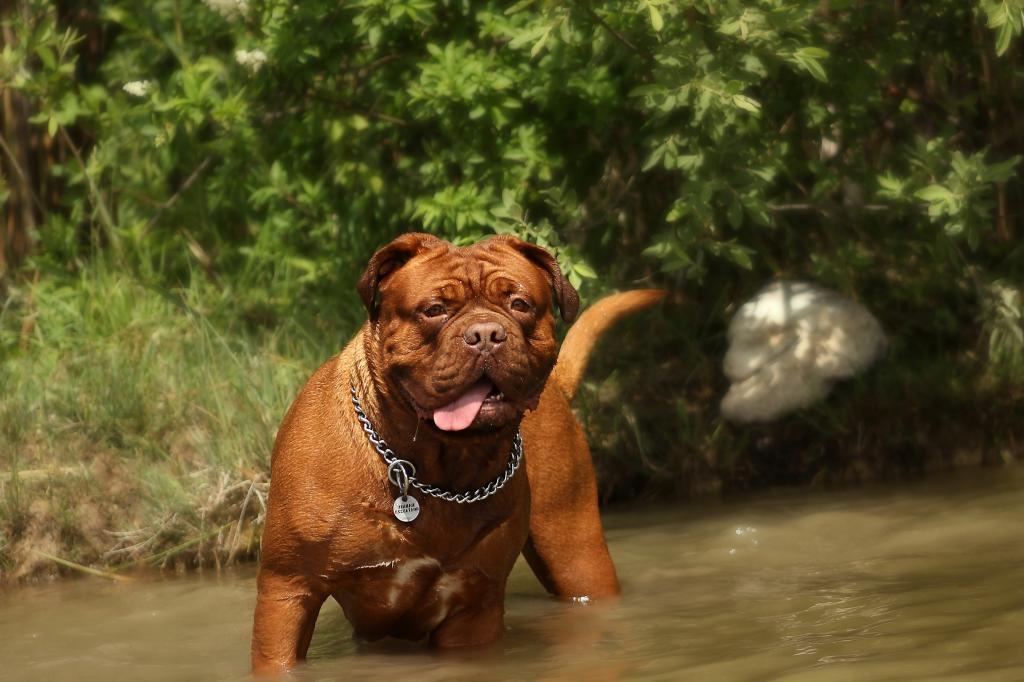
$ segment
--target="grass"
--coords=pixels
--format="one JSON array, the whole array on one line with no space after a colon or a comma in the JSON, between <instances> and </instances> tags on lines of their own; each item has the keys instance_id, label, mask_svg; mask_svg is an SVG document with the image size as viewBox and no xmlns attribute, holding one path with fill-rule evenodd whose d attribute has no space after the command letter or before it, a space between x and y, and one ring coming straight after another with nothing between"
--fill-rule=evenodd
<instances>
[{"instance_id":1,"label":"grass","mask_svg":"<svg viewBox=\"0 0 1024 682\"><path fill-rule=\"evenodd\" d=\"M0 498L0 581L53 572L56 564L119 567L142 563L156 566L210 564L254 556L266 500L269 452L278 423L296 391L312 369L337 348L291 329L253 333L225 333L185 302L147 288L131 277L99 266L75 281L49 280L11 293L0 321L5 358L0 370Z\"/></svg>"}]
</instances>

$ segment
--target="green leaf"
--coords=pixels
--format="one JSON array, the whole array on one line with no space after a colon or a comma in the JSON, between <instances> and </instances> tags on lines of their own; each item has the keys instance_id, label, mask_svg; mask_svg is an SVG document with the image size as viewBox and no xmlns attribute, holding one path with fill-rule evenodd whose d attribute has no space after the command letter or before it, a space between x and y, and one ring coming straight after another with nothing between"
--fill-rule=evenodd
<instances>
[{"instance_id":1,"label":"green leaf","mask_svg":"<svg viewBox=\"0 0 1024 682\"><path fill-rule=\"evenodd\" d=\"M1011 44L1013 36L1013 28L1010 22L1007 21L998 28L995 47L997 56L1003 56L1009 48Z\"/></svg>"},{"instance_id":2,"label":"green leaf","mask_svg":"<svg viewBox=\"0 0 1024 682\"><path fill-rule=\"evenodd\" d=\"M892 194L898 194L902 192L903 182L894 176L887 174L885 174L878 177L877 180L880 187L884 190Z\"/></svg>"},{"instance_id":3,"label":"green leaf","mask_svg":"<svg viewBox=\"0 0 1024 682\"><path fill-rule=\"evenodd\" d=\"M512 15L517 13L525 9L533 4L537 0L521 0L505 10L505 15Z\"/></svg>"},{"instance_id":4,"label":"green leaf","mask_svg":"<svg viewBox=\"0 0 1024 682\"><path fill-rule=\"evenodd\" d=\"M645 84L633 88L628 93L630 97L639 97L666 93L667 89L664 85L658 84Z\"/></svg>"},{"instance_id":5,"label":"green leaf","mask_svg":"<svg viewBox=\"0 0 1024 682\"><path fill-rule=\"evenodd\" d=\"M34 50L36 54L40 59L45 67L52 70L56 68L57 65L56 58L52 50L48 47L44 45L37 45Z\"/></svg>"},{"instance_id":6,"label":"green leaf","mask_svg":"<svg viewBox=\"0 0 1024 682\"><path fill-rule=\"evenodd\" d=\"M656 242L643 250L642 255L652 257L663 258L669 255L672 251L671 246L668 242L664 241Z\"/></svg>"},{"instance_id":7,"label":"green leaf","mask_svg":"<svg viewBox=\"0 0 1024 682\"><path fill-rule=\"evenodd\" d=\"M806 56L812 59L818 59L816 60L827 59L829 56L829 52L821 48L815 47L803 47L798 50L798 53Z\"/></svg>"},{"instance_id":8,"label":"green leaf","mask_svg":"<svg viewBox=\"0 0 1024 682\"><path fill-rule=\"evenodd\" d=\"M539 40L532 46L530 53L530 57L533 58L537 56L543 49L551 34L551 27L549 27L547 31L545 31Z\"/></svg>"},{"instance_id":9,"label":"green leaf","mask_svg":"<svg viewBox=\"0 0 1024 682\"><path fill-rule=\"evenodd\" d=\"M597 273L588 265L581 261L573 264L571 269L582 277L590 279L597 278Z\"/></svg>"},{"instance_id":10,"label":"green leaf","mask_svg":"<svg viewBox=\"0 0 1024 682\"><path fill-rule=\"evenodd\" d=\"M660 33L664 26L663 18L659 10L652 4L648 4L648 8L650 15L650 19L652 27L655 31Z\"/></svg>"},{"instance_id":11,"label":"green leaf","mask_svg":"<svg viewBox=\"0 0 1024 682\"><path fill-rule=\"evenodd\" d=\"M1014 175L1014 169L1020 162L1022 157L1018 155L1011 158L1005 161L988 166L985 171L985 180L992 182L1005 182L1011 179Z\"/></svg>"},{"instance_id":12,"label":"green leaf","mask_svg":"<svg viewBox=\"0 0 1024 682\"><path fill-rule=\"evenodd\" d=\"M733 103L744 110L755 113L759 113L761 108L760 102L742 94L737 94L732 97Z\"/></svg>"},{"instance_id":13,"label":"green leaf","mask_svg":"<svg viewBox=\"0 0 1024 682\"><path fill-rule=\"evenodd\" d=\"M719 32L725 35L734 35L739 32L741 20L737 18L724 23L717 28Z\"/></svg>"},{"instance_id":14,"label":"green leaf","mask_svg":"<svg viewBox=\"0 0 1024 682\"><path fill-rule=\"evenodd\" d=\"M828 82L827 74L820 62L814 57L807 54L801 50L796 52L794 56L796 63L809 73L817 80L821 82Z\"/></svg>"},{"instance_id":15,"label":"green leaf","mask_svg":"<svg viewBox=\"0 0 1024 682\"><path fill-rule=\"evenodd\" d=\"M644 163L641 168L641 172L646 172L658 164L665 156L667 149L666 145L662 145L653 150Z\"/></svg>"},{"instance_id":16,"label":"green leaf","mask_svg":"<svg viewBox=\"0 0 1024 682\"><path fill-rule=\"evenodd\" d=\"M516 49L535 42L551 30L551 26L542 24L520 32L509 42L509 47Z\"/></svg>"},{"instance_id":17,"label":"green leaf","mask_svg":"<svg viewBox=\"0 0 1024 682\"><path fill-rule=\"evenodd\" d=\"M746 270L751 270L753 267L751 256L751 250L737 244L730 244L728 250L728 255L731 261L740 267Z\"/></svg>"},{"instance_id":18,"label":"green leaf","mask_svg":"<svg viewBox=\"0 0 1024 682\"><path fill-rule=\"evenodd\" d=\"M931 203L942 201L949 201L954 198L954 194L947 188L936 184L932 184L921 189L914 193L915 197Z\"/></svg>"}]
</instances>

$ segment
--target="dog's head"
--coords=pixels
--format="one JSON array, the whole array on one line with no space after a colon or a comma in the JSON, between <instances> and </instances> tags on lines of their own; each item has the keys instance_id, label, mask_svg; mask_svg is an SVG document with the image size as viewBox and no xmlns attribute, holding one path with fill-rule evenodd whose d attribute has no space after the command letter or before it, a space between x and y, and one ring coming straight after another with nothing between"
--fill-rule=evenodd
<instances>
[{"instance_id":1,"label":"dog's head","mask_svg":"<svg viewBox=\"0 0 1024 682\"><path fill-rule=\"evenodd\" d=\"M370 315L370 342L382 379L420 415L445 434L491 432L516 422L525 410L534 408L557 356L553 306L557 303L563 319L570 323L578 313L579 295L563 275L555 259L543 249L513 237L497 236L463 248L426 234L408 232L374 253L357 287Z\"/></svg>"}]
</instances>

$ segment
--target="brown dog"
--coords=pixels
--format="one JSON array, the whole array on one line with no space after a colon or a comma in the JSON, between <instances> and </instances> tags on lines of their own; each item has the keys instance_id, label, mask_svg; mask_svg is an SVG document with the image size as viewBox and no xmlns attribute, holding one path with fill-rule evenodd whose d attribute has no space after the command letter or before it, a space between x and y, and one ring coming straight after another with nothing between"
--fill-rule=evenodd
<instances>
[{"instance_id":1,"label":"brown dog","mask_svg":"<svg viewBox=\"0 0 1024 682\"><path fill-rule=\"evenodd\" d=\"M332 595L341 605L357 636L371 640L388 635L415 640L425 637L441 648L474 645L495 641L502 633L505 582L520 551L548 591L562 598L614 596L620 590L598 515L596 484L588 446L569 405L596 339L619 317L653 304L663 292L649 290L613 295L594 304L571 329L558 356L552 308L556 301L566 322L575 319L579 298L549 252L520 240L502 235L462 249L427 234L409 233L377 251L357 286L369 312L369 320L341 353L326 362L310 379L284 418L275 443L251 651L254 672L283 671L305 656L321 604ZM460 503L434 496L465 491L480 499ZM369 437L375 431L388 458L406 461L389 466ZM524 470L517 471L516 433L521 427Z\"/></svg>"}]
</instances>

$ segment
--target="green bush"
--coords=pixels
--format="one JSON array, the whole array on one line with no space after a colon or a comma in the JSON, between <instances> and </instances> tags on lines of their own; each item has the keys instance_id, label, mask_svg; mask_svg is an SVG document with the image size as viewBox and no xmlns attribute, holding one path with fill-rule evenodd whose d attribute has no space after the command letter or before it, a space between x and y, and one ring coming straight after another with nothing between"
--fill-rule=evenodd
<instances>
[{"instance_id":1,"label":"green bush","mask_svg":"<svg viewBox=\"0 0 1024 682\"><path fill-rule=\"evenodd\" d=\"M846 252L828 253L821 241L874 247L899 225L899 242L927 244L940 267L963 268L944 252L963 245L972 253L1004 250L1015 215L995 200L1016 186L1015 122L1001 118L1015 110L1016 59L1009 39L1021 30L1018 3L878 3L787 0L578 4L522 2L510 8L490 3L360 1L352 3L207 2L99 3L82 19L95 37L89 65L81 63L82 37L47 2L23 2L26 18L6 18L16 38L3 51L3 82L32 101L35 125L79 150L51 166L64 191L35 237L37 257L60 266L108 246L143 277L179 283L197 271L235 288L240 305L262 318L346 289L370 251L394 233L421 227L461 242L479 238L515 211L514 227L565 251L578 281L593 276L592 260L606 276L591 293L660 271L675 285L717 271L742 282L744 268L762 274L797 269L836 280L835 268L877 267Z\"/></svg>"}]
</instances>

